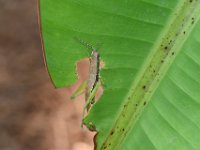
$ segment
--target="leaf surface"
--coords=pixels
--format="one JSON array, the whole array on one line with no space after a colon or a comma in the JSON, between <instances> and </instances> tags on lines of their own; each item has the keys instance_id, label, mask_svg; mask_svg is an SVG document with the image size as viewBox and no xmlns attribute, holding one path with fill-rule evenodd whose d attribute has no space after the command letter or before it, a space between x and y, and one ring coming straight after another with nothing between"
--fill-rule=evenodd
<instances>
[{"instance_id":1,"label":"leaf surface","mask_svg":"<svg viewBox=\"0 0 200 150\"><path fill-rule=\"evenodd\" d=\"M112 0L108 1L104 0L100 1L94 0L61 0L57 1L49 0L40 0L41 25L47 64L50 75L56 87L61 87L69 85L76 81L75 64L81 59L89 57L86 48L76 41L74 37L81 39L95 46L99 43L103 45L98 49L101 59L105 65L100 71L101 81L104 89L103 94L100 99L92 108L89 114L84 121L89 128L95 128L98 132L96 139L96 149L127 150L167 150L171 149L176 150L197 150L200 146L200 109L200 57L200 23L199 19L200 13L200 0L176 0L172 1L164 0L132 0L116 1Z\"/></svg>"}]
</instances>

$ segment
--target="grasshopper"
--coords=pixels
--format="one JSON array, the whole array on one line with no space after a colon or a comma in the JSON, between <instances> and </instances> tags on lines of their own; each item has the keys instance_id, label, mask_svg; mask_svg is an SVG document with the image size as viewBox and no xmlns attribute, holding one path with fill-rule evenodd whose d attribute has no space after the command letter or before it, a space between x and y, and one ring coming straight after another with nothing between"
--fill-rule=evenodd
<instances>
[{"instance_id":1,"label":"grasshopper","mask_svg":"<svg viewBox=\"0 0 200 150\"><path fill-rule=\"evenodd\" d=\"M99 86L99 74L100 58L99 54L96 50L92 50L91 57L90 56L90 61L89 74L86 86L85 96L86 98L86 104L87 112L90 108L92 103L93 105L94 101L94 100L97 89Z\"/></svg>"},{"instance_id":2,"label":"grasshopper","mask_svg":"<svg viewBox=\"0 0 200 150\"><path fill-rule=\"evenodd\" d=\"M85 115L85 111L87 110L87 112L88 112L92 105L95 101L95 96L98 89L100 85L99 73L100 65L100 56L96 49L92 46L89 44L81 40L76 38L79 42L85 46L87 46L91 51L92 49L91 55L89 61L90 59L89 73L87 81L83 82L77 90L72 94L71 99L73 99L84 92L85 94L85 102L86 100L83 111L82 118L83 119ZM81 90L84 88L85 89L82 93Z\"/></svg>"}]
</instances>

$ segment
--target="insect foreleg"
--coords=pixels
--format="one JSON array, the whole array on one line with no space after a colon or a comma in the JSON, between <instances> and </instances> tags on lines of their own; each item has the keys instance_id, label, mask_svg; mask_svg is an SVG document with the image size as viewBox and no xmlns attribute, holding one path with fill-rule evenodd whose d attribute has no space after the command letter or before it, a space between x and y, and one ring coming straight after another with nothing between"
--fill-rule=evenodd
<instances>
[{"instance_id":1,"label":"insect foreleg","mask_svg":"<svg viewBox=\"0 0 200 150\"><path fill-rule=\"evenodd\" d=\"M72 100L84 93L85 93L85 89L87 84L86 81L82 83L78 88L79 89L75 89L77 90L71 95L70 99L72 99Z\"/></svg>"}]
</instances>

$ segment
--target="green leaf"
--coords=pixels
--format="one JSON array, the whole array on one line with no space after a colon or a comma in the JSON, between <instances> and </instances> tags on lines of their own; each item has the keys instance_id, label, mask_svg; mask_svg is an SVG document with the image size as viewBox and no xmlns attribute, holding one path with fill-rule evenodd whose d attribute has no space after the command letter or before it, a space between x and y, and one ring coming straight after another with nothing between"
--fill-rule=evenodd
<instances>
[{"instance_id":1,"label":"green leaf","mask_svg":"<svg viewBox=\"0 0 200 150\"><path fill-rule=\"evenodd\" d=\"M100 71L101 81L104 89L103 94L99 100L91 109L88 116L84 119L84 123L91 129L95 128L98 133L96 137L96 150L118 150L116 149L125 150L197 150L200 146L200 56L200 23L199 19L200 15L200 0L132 0L116 1L112 0L108 1L104 0L100 1L94 0L40 0L41 25L46 58L48 69L54 84L57 88L73 84L76 80L75 66L77 61L90 56L87 53L87 49L75 40L76 37L95 46L99 43L103 45L98 49L101 59L105 65Z\"/></svg>"}]
</instances>

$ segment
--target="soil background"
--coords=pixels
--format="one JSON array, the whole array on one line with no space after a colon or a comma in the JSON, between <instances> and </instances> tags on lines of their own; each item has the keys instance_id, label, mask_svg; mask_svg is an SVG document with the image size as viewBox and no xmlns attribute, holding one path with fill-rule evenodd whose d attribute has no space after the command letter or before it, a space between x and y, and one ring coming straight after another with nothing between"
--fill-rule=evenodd
<instances>
[{"instance_id":1,"label":"soil background","mask_svg":"<svg viewBox=\"0 0 200 150\"><path fill-rule=\"evenodd\" d=\"M37 0L0 0L0 150L93 150L93 143L92 138L95 133L90 133L87 129L83 129L80 127L81 123L81 118L84 101L84 97L82 96L75 101L71 101L69 98L71 94L78 85L87 78L88 67L88 61L83 61L79 63L78 71L81 77L75 85L68 88L56 89L53 86L47 72L44 64L42 51L39 33Z\"/></svg>"}]
</instances>

